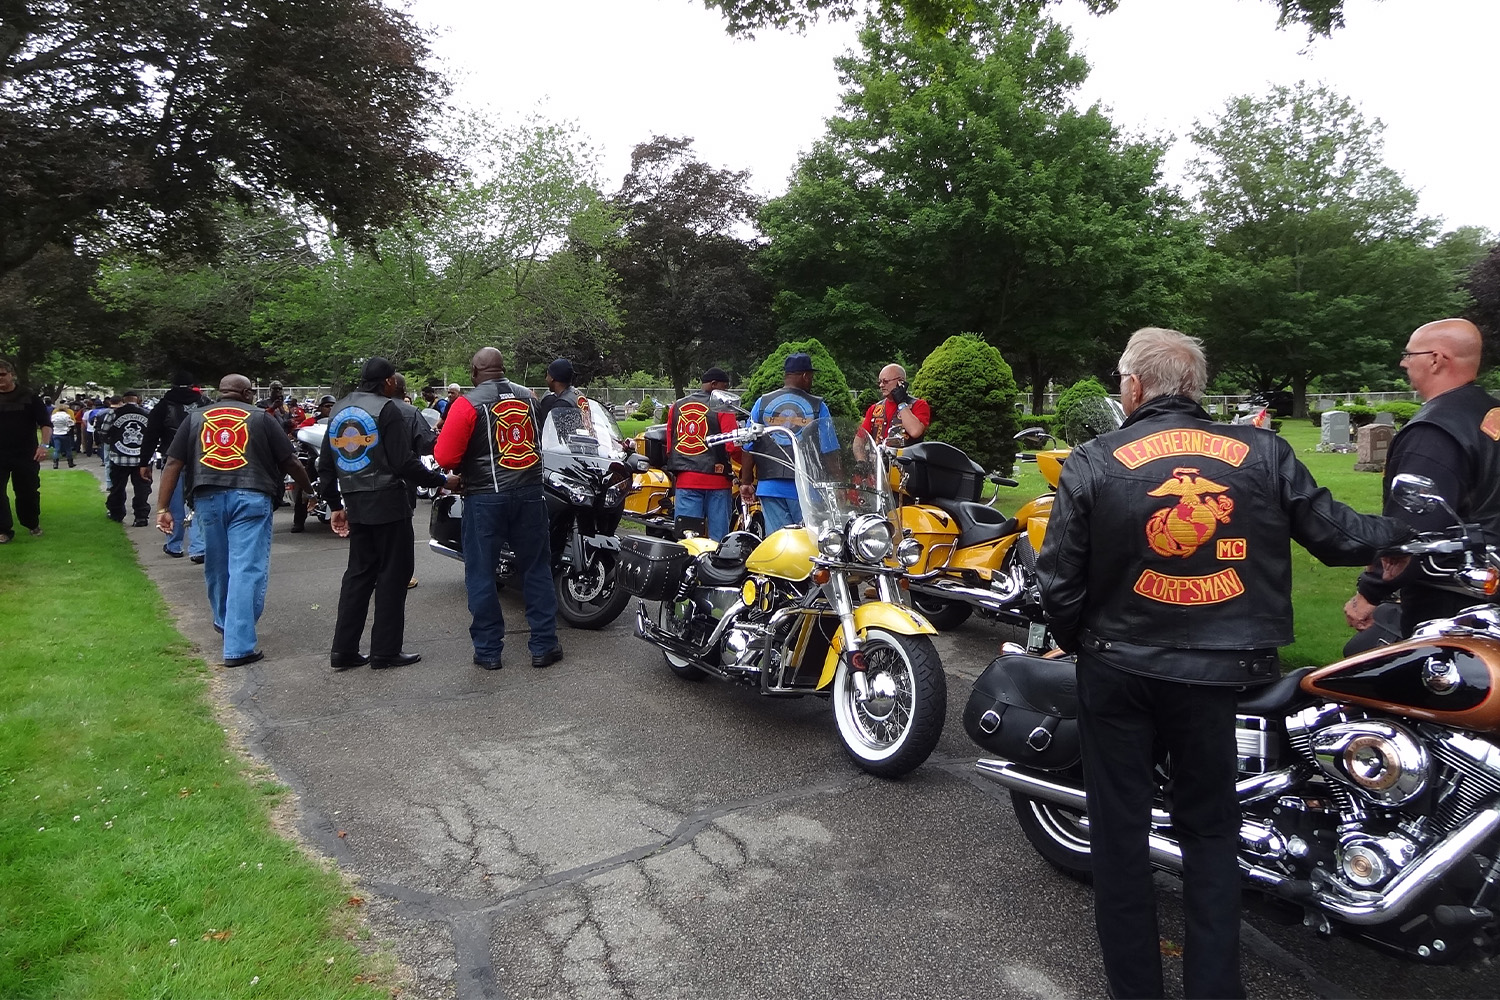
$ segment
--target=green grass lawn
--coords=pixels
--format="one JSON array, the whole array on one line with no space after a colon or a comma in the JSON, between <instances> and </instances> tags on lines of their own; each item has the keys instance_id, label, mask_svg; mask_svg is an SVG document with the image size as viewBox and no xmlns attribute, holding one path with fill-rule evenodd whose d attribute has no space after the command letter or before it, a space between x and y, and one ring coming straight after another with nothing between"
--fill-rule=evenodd
<instances>
[{"instance_id":1,"label":"green grass lawn","mask_svg":"<svg viewBox=\"0 0 1500 1000\"><path fill-rule=\"evenodd\" d=\"M1325 567L1299 546L1293 546L1293 597L1296 643L1281 650L1285 667L1326 664L1340 657L1343 645L1352 633L1344 621L1341 607L1353 593L1358 569ZM1320 432L1308 419L1283 421L1281 433L1320 484L1328 488L1336 498L1363 512L1379 512L1382 476L1375 473L1354 472L1355 454L1317 453ZM1010 513L1027 500L1049 488L1033 464L1018 464L1015 476L1021 484L1016 490L1001 488L1000 507Z\"/></svg>"},{"instance_id":2,"label":"green grass lawn","mask_svg":"<svg viewBox=\"0 0 1500 1000\"><path fill-rule=\"evenodd\" d=\"M175 630L161 597L141 569L121 527L105 519L96 479L86 471L43 472L43 538L24 533L0 550L0 623L0 784L6 805L0 818L0 997L388 997L395 963L360 951L356 900L340 879L273 831L267 815L285 791L230 750L204 695L210 671Z\"/></svg>"}]
</instances>

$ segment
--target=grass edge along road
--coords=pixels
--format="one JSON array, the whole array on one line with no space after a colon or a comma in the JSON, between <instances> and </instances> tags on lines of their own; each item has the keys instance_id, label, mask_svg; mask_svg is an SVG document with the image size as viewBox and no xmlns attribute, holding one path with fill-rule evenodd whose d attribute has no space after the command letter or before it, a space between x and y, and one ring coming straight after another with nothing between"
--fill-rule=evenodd
<instances>
[{"instance_id":1,"label":"grass edge along road","mask_svg":"<svg viewBox=\"0 0 1500 1000\"><path fill-rule=\"evenodd\" d=\"M286 790L231 749L207 697L209 669L174 627L161 596L142 569L121 527L105 519L97 480L86 471L45 472L41 539L21 532L0 554L0 714L0 997L274 997L367 998L392 995L397 982L394 959L357 944L369 935L357 913L361 902L329 864L317 863L273 830L269 815Z\"/></svg>"}]
</instances>

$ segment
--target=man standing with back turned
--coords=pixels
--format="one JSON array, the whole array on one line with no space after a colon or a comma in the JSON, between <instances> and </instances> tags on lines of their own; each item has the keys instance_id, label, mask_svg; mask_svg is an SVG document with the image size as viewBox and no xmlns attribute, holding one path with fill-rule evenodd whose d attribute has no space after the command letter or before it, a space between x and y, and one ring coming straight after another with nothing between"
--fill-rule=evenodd
<instances>
[{"instance_id":1,"label":"man standing with back turned","mask_svg":"<svg viewBox=\"0 0 1500 1000\"><path fill-rule=\"evenodd\" d=\"M1411 530L1394 519L1356 513L1319 487L1283 438L1258 429L1214 423L1199 403L1208 373L1199 340L1174 331L1148 327L1133 334L1119 361L1125 425L1076 448L1065 463L1038 570L1047 622L1061 647L1077 653L1078 698L1098 933L1111 996L1120 998L1164 996L1148 836L1158 741L1172 760L1172 822L1182 848L1185 915L1184 996L1243 998L1239 962L1240 893L1235 715L1238 688L1279 678L1278 647L1292 642L1291 543L1294 539L1327 564L1357 565L1411 536Z\"/></svg>"},{"instance_id":2,"label":"man standing with back turned","mask_svg":"<svg viewBox=\"0 0 1500 1000\"><path fill-rule=\"evenodd\" d=\"M1476 325L1464 319L1446 319L1424 325L1411 334L1400 363L1424 404L1391 442L1385 469L1385 514L1402 519L1419 530L1438 530L1452 526L1452 517L1439 508L1420 516L1404 510L1390 499L1390 484L1397 473L1417 474L1433 480L1435 492L1444 497L1466 524L1479 524L1492 541L1500 541L1500 402L1475 383L1481 360L1482 337ZM1479 601L1471 595L1424 585L1415 560L1403 573L1388 582L1372 567L1359 577L1356 593L1344 607L1348 624L1362 632L1373 625L1376 607L1399 592L1401 637L1409 637L1420 622L1451 616Z\"/></svg>"},{"instance_id":3,"label":"man standing with back turned","mask_svg":"<svg viewBox=\"0 0 1500 1000\"><path fill-rule=\"evenodd\" d=\"M268 582L274 505L283 488L283 472L309 493L314 488L277 419L254 406L253 384L242 374L229 374L219 381L219 401L190 411L168 449L158 493L156 527L170 537L175 521L169 503L180 476L186 476L184 491L195 511L195 529L203 534L205 546L204 574L214 626L223 636L224 666L233 668L262 660L255 630L263 609Z\"/></svg>"},{"instance_id":4,"label":"man standing with back turned","mask_svg":"<svg viewBox=\"0 0 1500 1000\"><path fill-rule=\"evenodd\" d=\"M549 525L544 491L535 397L528 389L507 380L501 351L487 346L474 355L470 367L475 388L450 404L433 454L441 467L459 470L464 494L462 529L465 575L475 664L487 670L501 669L505 627L495 582L497 559L502 543L507 543L514 554L522 582L532 666L540 669L563 659L556 632L556 600L551 571Z\"/></svg>"},{"instance_id":5,"label":"man standing with back turned","mask_svg":"<svg viewBox=\"0 0 1500 1000\"><path fill-rule=\"evenodd\" d=\"M365 362L357 390L334 404L318 462L319 482L333 512L330 525L339 536L349 538L348 563L342 582L330 658L332 669L339 671L369 663L374 670L418 663L421 655L402 651L406 595L414 564L412 514L406 484L458 487L458 477L447 477L424 466L414 448L410 427L396 399L398 375L388 359L373 357ZM373 593L375 612L368 659L358 651Z\"/></svg>"}]
</instances>

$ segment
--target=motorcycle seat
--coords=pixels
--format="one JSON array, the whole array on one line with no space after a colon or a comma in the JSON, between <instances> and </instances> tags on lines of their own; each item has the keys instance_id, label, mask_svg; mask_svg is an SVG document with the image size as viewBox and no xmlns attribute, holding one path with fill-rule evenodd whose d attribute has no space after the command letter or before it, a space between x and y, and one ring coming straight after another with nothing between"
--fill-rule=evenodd
<instances>
[{"instance_id":1,"label":"motorcycle seat","mask_svg":"<svg viewBox=\"0 0 1500 1000\"><path fill-rule=\"evenodd\" d=\"M1301 695L1300 684L1303 677L1312 672L1313 667L1304 667L1293 671L1272 683L1251 688L1241 693L1237 703L1237 714L1259 716L1271 716L1283 712Z\"/></svg>"},{"instance_id":2,"label":"motorcycle seat","mask_svg":"<svg viewBox=\"0 0 1500 1000\"><path fill-rule=\"evenodd\" d=\"M931 500L932 505L942 510L954 519L959 528L960 536L957 543L960 548L994 540L1016 532L1019 528L1014 518L1007 517L1000 511L988 505L976 502L942 499Z\"/></svg>"},{"instance_id":3,"label":"motorcycle seat","mask_svg":"<svg viewBox=\"0 0 1500 1000\"><path fill-rule=\"evenodd\" d=\"M748 577L748 572L743 561L736 562L726 566L717 565L711 558L701 557L696 563L696 575L699 582L704 585L714 587L725 587L740 586Z\"/></svg>"}]
</instances>

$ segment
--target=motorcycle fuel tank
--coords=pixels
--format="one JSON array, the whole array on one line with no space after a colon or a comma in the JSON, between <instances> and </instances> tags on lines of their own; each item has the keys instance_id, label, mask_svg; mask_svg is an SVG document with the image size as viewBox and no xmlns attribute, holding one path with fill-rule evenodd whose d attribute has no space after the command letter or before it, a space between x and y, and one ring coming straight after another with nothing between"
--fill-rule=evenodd
<instances>
[{"instance_id":1,"label":"motorcycle fuel tank","mask_svg":"<svg viewBox=\"0 0 1500 1000\"><path fill-rule=\"evenodd\" d=\"M1309 673L1301 682L1301 690L1318 697L1474 731L1500 732L1500 641L1484 637L1456 635L1418 638L1372 650Z\"/></svg>"},{"instance_id":2,"label":"motorcycle fuel tank","mask_svg":"<svg viewBox=\"0 0 1500 1000\"><path fill-rule=\"evenodd\" d=\"M812 573L816 547L809 531L800 527L778 529L757 546L745 562L748 573L796 581L807 579Z\"/></svg>"}]
</instances>

